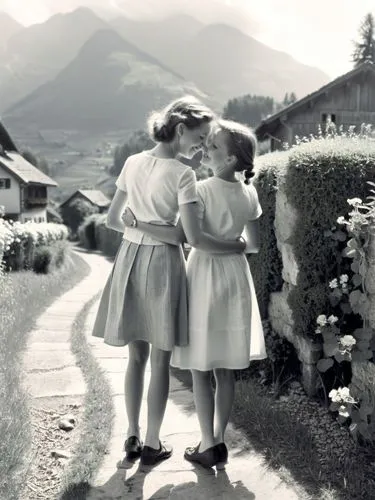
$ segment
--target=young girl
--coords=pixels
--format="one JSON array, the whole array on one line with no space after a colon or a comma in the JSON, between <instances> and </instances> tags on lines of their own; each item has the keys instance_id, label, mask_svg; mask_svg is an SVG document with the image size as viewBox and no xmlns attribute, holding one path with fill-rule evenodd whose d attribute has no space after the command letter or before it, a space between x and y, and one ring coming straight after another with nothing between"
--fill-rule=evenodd
<instances>
[{"instance_id":1,"label":"young girl","mask_svg":"<svg viewBox=\"0 0 375 500\"><path fill-rule=\"evenodd\" d=\"M227 461L228 454L224 438L234 399L234 370L248 367L250 359L266 358L263 331L255 291L248 263L244 254L230 252L218 254L211 250L195 248L190 253L187 264L189 315L189 344L185 346L176 346L173 351L171 364L179 368L192 370L194 396L202 437L198 445L185 451L185 459L207 466L215 465L221 469ZM214 176L198 184L199 205L199 216L202 230L213 236L234 239L239 239L244 231L246 238L246 253L257 253L259 248L259 236L258 219L262 213L255 187L248 182L253 174L253 164L257 140L248 128L237 123L221 120L208 141L204 163L212 169ZM245 185L237 179L236 173L245 171ZM211 385L211 373L213 369L216 381L215 395Z\"/></svg>"},{"instance_id":2,"label":"young girl","mask_svg":"<svg viewBox=\"0 0 375 500\"><path fill-rule=\"evenodd\" d=\"M188 337L187 324L186 275L184 260L181 247L170 244L170 233L166 229L174 228L180 212L186 234L193 240L197 239L198 220L195 211L197 196L195 175L191 168L177 160L178 155L192 157L201 146L209 132L213 115L210 110L194 98L186 97L174 101L162 111L153 115L149 121L151 136L158 143L153 149L129 157L116 183L117 189L107 215L107 226L125 234L116 257L113 270L103 291L92 335L104 338L105 343L115 346L129 346L129 360L125 380L125 403L129 425L127 438L124 445L127 459L132 460L141 457L141 465L153 465L170 457L172 450L169 446L161 444L158 436L165 411L169 388L169 365L172 348L176 345L186 345ZM147 430L144 447L140 435L139 418L143 392L145 369L151 345L151 380L148 392L148 409ZM127 203L131 206L136 216L142 220L155 224L163 238L163 242L152 237L152 224L148 236L138 229L135 222L127 228L121 218ZM243 244L235 240L221 242L218 238L199 232L200 243L204 249L216 245L224 250L241 251Z\"/></svg>"}]
</instances>

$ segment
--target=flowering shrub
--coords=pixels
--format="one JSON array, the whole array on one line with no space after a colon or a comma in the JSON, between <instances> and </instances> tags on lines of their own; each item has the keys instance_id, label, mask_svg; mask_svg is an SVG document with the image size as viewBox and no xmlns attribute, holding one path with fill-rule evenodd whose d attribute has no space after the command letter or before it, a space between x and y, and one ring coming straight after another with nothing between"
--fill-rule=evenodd
<instances>
[{"instance_id":1,"label":"flowering shrub","mask_svg":"<svg viewBox=\"0 0 375 500\"><path fill-rule=\"evenodd\" d=\"M318 362L317 367L321 373L325 373L335 367L338 374L337 365L346 362L372 360L375 347L374 331L367 321L370 306L365 286L368 269L366 257L366 251L370 236L370 229L375 223L375 196L369 196L366 203L359 198L347 199L348 204L352 207L347 218L340 216L337 220L342 229L326 231L326 237L334 237L338 245L338 269L347 268L347 274L342 274L330 281L328 285L330 302L333 313L329 316L322 314L316 318L316 334L322 335L324 357ZM349 387L330 390L329 396L332 401L331 410L338 411L339 419L342 423L351 417L351 423L350 429L353 435L358 433L367 439L374 439L369 430L371 416L375 409L366 394L358 394L357 402L349 393ZM375 187L375 183L367 182L370 186ZM342 249L340 243L346 244ZM372 188L371 192L375 194Z\"/></svg>"},{"instance_id":2,"label":"flowering shrub","mask_svg":"<svg viewBox=\"0 0 375 500\"><path fill-rule=\"evenodd\" d=\"M36 249L42 246L48 246L58 241L66 240L68 233L67 227L61 224L51 223L37 223L31 222L23 223L5 220L0 217L0 256L3 260L3 264L7 270L15 270L32 267L33 256Z\"/></svg>"}]
</instances>

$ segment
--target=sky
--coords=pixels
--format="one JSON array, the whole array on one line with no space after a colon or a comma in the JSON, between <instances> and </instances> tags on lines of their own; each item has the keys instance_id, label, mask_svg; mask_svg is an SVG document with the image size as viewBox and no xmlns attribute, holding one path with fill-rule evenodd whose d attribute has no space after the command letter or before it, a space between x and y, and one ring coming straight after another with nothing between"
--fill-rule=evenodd
<instances>
[{"instance_id":1,"label":"sky","mask_svg":"<svg viewBox=\"0 0 375 500\"><path fill-rule=\"evenodd\" d=\"M352 69L351 56L353 48L352 41L357 39L358 28L364 16L371 11L375 14L375 0L213 0L0 0L0 9L8 13L15 19L25 25L42 22L52 15L61 12L68 12L80 6L88 6L109 17L123 15L133 18L161 18L178 13L185 13L193 16L205 23L224 22L233 25L262 42L274 48L288 53L301 62L321 69L334 78Z\"/></svg>"}]
</instances>

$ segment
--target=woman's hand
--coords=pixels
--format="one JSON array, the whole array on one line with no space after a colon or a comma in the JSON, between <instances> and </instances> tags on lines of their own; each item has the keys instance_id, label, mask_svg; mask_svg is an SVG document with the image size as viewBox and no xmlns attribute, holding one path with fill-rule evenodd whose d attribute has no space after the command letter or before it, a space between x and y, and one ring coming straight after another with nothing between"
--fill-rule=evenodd
<instances>
[{"instance_id":1,"label":"woman's hand","mask_svg":"<svg viewBox=\"0 0 375 500\"><path fill-rule=\"evenodd\" d=\"M129 207L127 207L121 217L126 227L136 227L137 220L134 214Z\"/></svg>"}]
</instances>

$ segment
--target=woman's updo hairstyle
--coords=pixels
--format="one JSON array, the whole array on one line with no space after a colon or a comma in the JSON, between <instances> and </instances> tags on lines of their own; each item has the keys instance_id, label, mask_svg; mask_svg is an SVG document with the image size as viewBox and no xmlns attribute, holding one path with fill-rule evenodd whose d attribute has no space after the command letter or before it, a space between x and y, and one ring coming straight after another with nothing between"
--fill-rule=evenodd
<instances>
[{"instance_id":1,"label":"woman's updo hairstyle","mask_svg":"<svg viewBox=\"0 0 375 500\"><path fill-rule=\"evenodd\" d=\"M213 112L196 98L191 96L186 96L174 101L160 111L152 113L148 121L148 125L149 133L152 139L157 142L171 142L175 135L175 131L176 127L179 123L183 123L188 129L193 129L205 123L211 122L214 118Z\"/></svg>"},{"instance_id":2,"label":"woman's updo hairstyle","mask_svg":"<svg viewBox=\"0 0 375 500\"><path fill-rule=\"evenodd\" d=\"M250 184L250 180L254 175L253 168L254 170L254 160L257 148L257 140L255 135L249 127L230 120L219 120L220 129L227 133L227 146L230 155L236 156L237 162L235 169L236 172L244 172L245 180L245 184Z\"/></svg>"}]
</instances>

